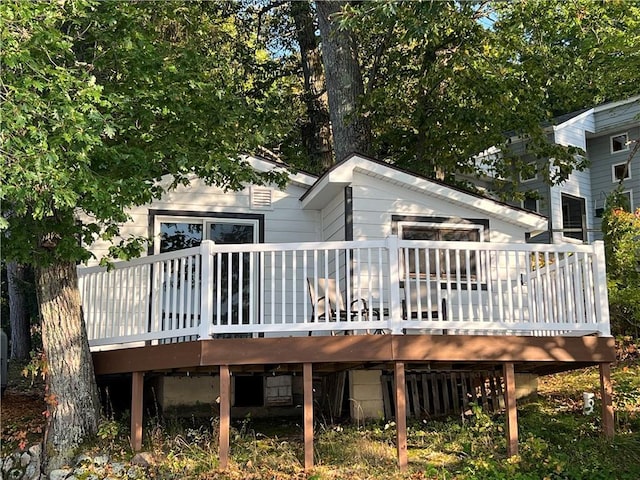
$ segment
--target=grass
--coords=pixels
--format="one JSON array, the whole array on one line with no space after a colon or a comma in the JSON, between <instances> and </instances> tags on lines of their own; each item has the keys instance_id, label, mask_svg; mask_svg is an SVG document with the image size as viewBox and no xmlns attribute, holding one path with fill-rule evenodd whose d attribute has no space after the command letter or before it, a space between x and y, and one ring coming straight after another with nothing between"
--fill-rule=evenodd
<instances>
[{"instance_id":1,"label":"grass","mask_svg":"<svg viewBox=\"0 0 640 480\"><path fill-rule=\"evenodd\" d=\"M409 469L404 473L397 472L394 422L373 422L364 427L352 425L316 425L315 466L309 473L303 470L302 428L296 420L264 422L247 418L235 422L231 437L231 465L225 472L220 471L217 458L217 426L209 424L166 422L158 418L149 419L145 432L145 449L153 454L157 462L144 473L145 478L170 479L311 479L316 480L359 479L438 479L447 480L504 479L592 480L605 479L640 479L640 363L637 359L618 364L613 370L616 435L611 441L601 437L597 404L595 415L582 415L582 391L599 392L599 371L592 368L541 378L538 400L518 407L520 455L507 459L503 415L491 416L474 407L472 416L442 421L409 421L408 436ZM112 422L104 422L97 442L86 446L86 450L107 452L115 459L126 462L133 456L127 445L128 425ZM23 420L7 416L3 400L3 446L17 447L16 430ZM35 410L16 413L26 415L31 426ZM28 441L38 437L38 432L29 432Z\"/></svg>"}]
</instances>

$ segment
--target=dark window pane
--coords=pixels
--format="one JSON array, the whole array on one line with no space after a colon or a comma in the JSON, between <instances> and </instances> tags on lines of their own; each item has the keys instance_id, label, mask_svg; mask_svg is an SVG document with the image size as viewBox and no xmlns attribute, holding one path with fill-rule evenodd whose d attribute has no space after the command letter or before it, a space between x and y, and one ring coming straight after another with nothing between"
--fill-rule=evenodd
<instances>
[{"instance_id":1,"label":"dark window pane","mask_svg":"<svg viewBox=\"0 0 640 480\"><path fill-rule=\"evenodd\" d=\"M215 243L228 244L232 244L253 243L254 239L254 226L245 224L219 223L212 223L209 227L209 239L214 241Z\"/></svg>"},{"instance_id":2,"label":"dark window pane","mask_svg":"<svg viewBox=\"0 0 640 480\"><path fill-rule=\"evenodd\" d=\"M160 253L169 252L192 247L199 246L202 241L202 224L198 223L161 223L160 228Z\"/></svg>"},{"instance_id":3,"label":"dark window pane","mask_svg":"<svg viewBox=\"0 0 640 480\"><path fill-rule=\"evenodd\" d=\"M461 277L476 276L476 263L475 252L470 252L468 266L465 251L458 251L459 261L455 250L437 250L429 249L429 276L442 276L446 274L446 258L447 252L449 257L449 270L452 276L456 275L459 269ZM406 240L460 241L469 242L480 242L480 233L478 229L441 228L428 226L411 225L402 227L402 238ZM415 256L415 250L410 249L408 253L409 269L410 275L425 274L427 270L426 259L423 250L418 250L418 261L419 273L416 269ZM439 262L438 269L436 269L436 255Z\"/></svg>"},{"instance_id":4,"label":"dark window pane","mask_svg":"<svg viewBox=\"0 0 640 480\"><path fill-rule=\"evenodd\" d=\"M226 253L221 256L221 273L222 281L220 286L221 294L221 305L220 318L222 324L238 324L240 319L240 309L242 309L242 323L248 324L250 313L250 292L251 274L249 270L250 264L250 253ZM254 225L248 224L221 223L209 223L209 238L218 244L238 244L254 242ZM214 298L214 318L217 318L217 302ZM228 301L231 301L231 317L229 318ZM229 291L228 279L231 275L231 291ZM240 282L240 274L242 270L242 282ZM214 271L217 271L217 265L214 265Z\"/></svg>"},{"instance_id":5,"label":"dark window pane","mask_svg":"<svg viewBox=\"0 0 640 480\"><path fill-rule=\"evenodd\" d=\"M523 202L523 208L527 209L528 210L536 212L538 211L538 203L536 198L526 197Z\"/></svg>"},{"instance_id":6,"label":"dark window pane","mask_svg":"<svg viewBox=\"0 0 640 480\"><path fill-rule=\"evenodd\" d=\"M611 144L612 152L615 152L627 150L628 148L627 142L628 140L627 133L611 137Z\"/></svg>"},{"instance_id":7,"label":"dark window pane","mask_svg":"<svg viewBox=\"0 0 640 480\"><path fill-rule=\"evenodd\" d=\"M625 164L621 164L617 165L614 166L614 172L615 180L621 180L625 179L630 178L630 173L628 168L626 168L626 162Z\"/></svg>"},{"instance_id":8,"label":"dark window pane","mask_svg":"<svg viewBox=\"0 0 640 480\"><path fill-rule=\"evenodd\" d=\"M585 199L562 194L563 234L566 237L582 240L584 240L584 223L583 223L585 215Z\"/></svg>"}]
</instances>

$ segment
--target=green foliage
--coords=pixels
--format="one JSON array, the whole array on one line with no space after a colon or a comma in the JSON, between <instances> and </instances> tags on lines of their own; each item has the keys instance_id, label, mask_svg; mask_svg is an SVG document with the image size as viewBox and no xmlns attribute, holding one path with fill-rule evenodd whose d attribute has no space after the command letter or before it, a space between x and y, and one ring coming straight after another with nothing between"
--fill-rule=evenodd
<instances>
[{"instance_id":1,"label":"green foliage","mask_svg":"<svg viewBox=\"0 0 640 480\"><path fill-rule=\"evenodd\" d=\"M613 333L617 335L632 334L637 334L637 330L640 325L640 209L634 213L630 212L625 196L616 190L607 201L602 223L605 243L610 311Z\"/></svg>"},{"instance_id":2,"label":"green foliage","mask_svg":"<svg viewBox=\"0 0 640 480\"><path fill-rule=\"evenodd\" d=\"M270 61L255 43L255 35L236 17L237 5L205 2L118 3L78 0L70 2L33 2L11 1L1 3L3 59L2 97L4 114L0 120L0 147L6 160L1 167L4 239L2 255L27 263L44 265L63 260L84 260L89 256L78 240L89 246L103 232L110 238L117 233L117 224L128 220L127 208L149 202L170 188L188 183L194 174L225 189L237 189L248 183L283 182L282 174L260 175L237 156L284 134L282 117L272 114L288 87L270 74ZM133 253L121 248L118 253ZM80 213L83 223L76 222Z\"/></svg>"},{"instance_id":3,"label":"green foliage","mask_svg":"<svg viewBox=\"0 0 640 480\"><path fill-rule=\"evenodd\" d=\"M513 190L519 173L528 167L521 155L547 162L540 170L551 184L563 182L574 168L584 168L588 164L578 154L580 149L552 144L543 126L557 115L640 93L636 75L640 62L637 46L640 41L640 9L637 3L582 0L552 4L543 0L509 2L360 2L345 9L343 24L358 36L367 92L362 114L370 117L373 127L376 156L389 158L402 166L429 176L443 175L448 181L456 181L455 173L479 174L473 156L492 146L502 146L503 155L484 158L485 165L499 178L514 179L495 186L500 189ZM505 149L510 138L526 140L526 151L517 155Z\"/></svg>"}]
</instances>

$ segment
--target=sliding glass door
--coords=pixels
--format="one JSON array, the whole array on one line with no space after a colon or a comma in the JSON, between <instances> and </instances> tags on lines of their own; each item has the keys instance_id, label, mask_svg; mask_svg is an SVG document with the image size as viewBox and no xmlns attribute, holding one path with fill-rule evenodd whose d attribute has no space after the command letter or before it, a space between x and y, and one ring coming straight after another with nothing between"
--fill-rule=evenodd
<instances>
[{"instance_id":1,"label":"sliding glass door","mask_svg":"<svg viewBox=\"0 0 640 480\"><path fill-rule=\"evenodd\" d=\"M203 217L175 217L164 216L154 218L156 236L155 253L164 253L199 246L203 239L211 240L218 244L234 244L255 243L259 241L259 219ZM257 318L256 307L258 303L255 298L250 298L251 292L258 292L256 272L250 272L250 253L225 253L214 257L214 273L217 282L212 293L214 310L213 321L222 325L243 323L248 324L251 318ZM181 295L192 295L200 289L190 288L189 291L182 291ZM254 262L253 268L260 268Z\"/></svg>"}]
</instances>

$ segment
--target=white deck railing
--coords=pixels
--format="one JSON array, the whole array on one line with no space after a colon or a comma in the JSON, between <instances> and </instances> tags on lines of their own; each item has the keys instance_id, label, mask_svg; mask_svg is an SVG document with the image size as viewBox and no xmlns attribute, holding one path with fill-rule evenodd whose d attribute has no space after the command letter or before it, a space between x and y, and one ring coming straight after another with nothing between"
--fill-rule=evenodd
<instances>
[{"instance_id":1,"label":"white deck railing","mask_svg":"<svg viewBox=\"0 0 640 480\"><path fill-rule=\"evenodd\" d=\"M324 242L317 243L216 245L207 240L199 247L113 264L111 271L101 267L79 267L78 274L90 346L205 339L231 335L264 336L314 335L341 332L457 334L565 335L610 334L603 246L601 242L590 246L453 242L405 241L392 237L382 241Z\"/></svg>"}]
</instances>

